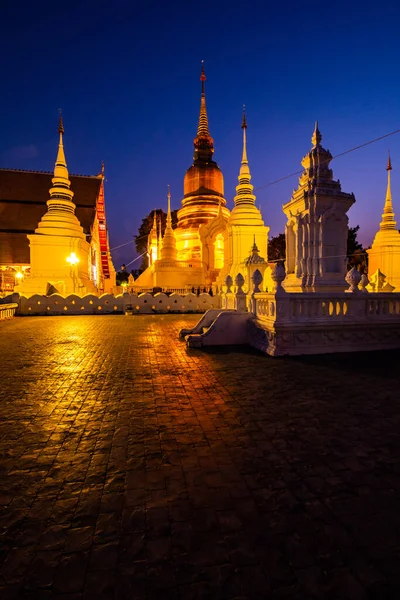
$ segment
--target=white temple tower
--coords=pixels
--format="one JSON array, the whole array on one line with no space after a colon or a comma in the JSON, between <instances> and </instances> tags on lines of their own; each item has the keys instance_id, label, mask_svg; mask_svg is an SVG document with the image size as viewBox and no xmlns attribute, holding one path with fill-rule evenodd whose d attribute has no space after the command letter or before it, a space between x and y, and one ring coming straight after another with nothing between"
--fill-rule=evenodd
<instances>
[{"instance_id":1,"label":"white temple tower","mask_svg":"<svg viewBox=\"0 0 400 600\"><path fill-rule=\"evenodd\" d=\"M256 197L253 192L254 187L251 183L251 176L247 154L247 141L246 137L247 123L245 114L243 114L242 126L243 134L243 145L241 165L234 200L234 206L228 219L227 228L227 251L225 255L225 267L218 282L223 283L226 276L230 275L233 281L239 272L244 276L248 289L251 285L248 280L246 262L255 245L262 256L266 258L268 254L268 239L269 227L265 226L260 210L255 205Z\"/></svg>"},{"instance_id":2,"label":"white temple tower","mask_svg":"<svg viewBox=\"0 0 400 600\"><path fill-rule=\"evenodd\" d=\"M334 180L332 170L328 167L333 155L321 146L322 136L316 122L312 138L313 147L302 160L304 171L300 177L298 187L294 192L290 201L282 207L287 218L286 231L286 278L283 285L287 291L310 291L337 290L346 288L345 280L347 259L348 218L346 213L355 201L354 194L342 193L340 182Z\"/></svg>"}]
</instances>

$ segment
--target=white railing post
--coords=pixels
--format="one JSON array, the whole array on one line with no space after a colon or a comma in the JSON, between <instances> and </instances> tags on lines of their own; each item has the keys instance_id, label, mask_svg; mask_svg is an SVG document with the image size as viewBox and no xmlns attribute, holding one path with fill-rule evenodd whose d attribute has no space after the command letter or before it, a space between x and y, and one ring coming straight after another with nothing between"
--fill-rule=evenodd
<instances>
[{"instance_id":1,"label":"white railing post","mask_svg":"<svg viewBox=\"0 0 400 600\"><path fill-rule=\"evenodd\" d=\"M356 268L357 267L353 267L352 269L347 272L345 279L346 281L349 285L349 289L344 291L348 293L358 293L359 291L358 286L362 278L360 273L359 272Z\"/></svg>"},{"instance_id":2,"label":"white railing post","mask_svg":"<svg viewBox=\"0 0 400 600\"><path fill-rule=\"evenodd\" d=\"M242 289L245 281L243 275L239 272L235 279L235 285L237 286L237 290L235 296L235 309L239 311L246 311L246 294Z\"/></svg>"},{"instance_id":3,"label":"white railing post","mask_svg":"<svg viewBox=\"0 0 400 600\"><path fill-rule=\"evenodd\" d=\"M259 287L263 281L263 277L259 269L256 269L252 274L251 278L253 285L253 290L249 302L250 311L257 316L257 301L256 294L261 292L260 287Z\"/></svg>"},{"instance_id":4,"label":"white railing post","mask_svg":"<svg viewBox=\"0 0 400 600\"><path fill-rule=\"evenodd\" d=\"M231 276L229 275L228 274L225 280L226 289L225 296L225 308L228 309L233 309L234 307L234 295L232 291L233 280Z\"/></svg>"}]
</instances>

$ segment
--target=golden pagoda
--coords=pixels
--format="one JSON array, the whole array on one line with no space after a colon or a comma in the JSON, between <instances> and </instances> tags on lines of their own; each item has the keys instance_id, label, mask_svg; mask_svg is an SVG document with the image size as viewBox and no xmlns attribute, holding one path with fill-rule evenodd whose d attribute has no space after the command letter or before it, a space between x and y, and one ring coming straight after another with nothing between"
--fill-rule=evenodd
<instances>
[{"instance_id":1,"label":"golden pagoda","mask_svg":"<svg viewBox=\"0 0 400 600\"><path fill-rule=\"evenodd\" d=\"M214 249L215 239L200 239L199 230L200 226L205 225L217 217L220 209L225 220L229 217L229 211L226 207L226 201L224 197L224 180L223 175L217 163L213 160L214 148L214 142L209 131L205 91L205 84L206 78L203 64L202 64L200 80L201 84L201 94L200 111L197 134L194 140L194 156L193 163L186 172L184 179L184 195L182 201L182 207L178 212L178 223L175 231L179 261L184 261L193 268L204 267L206 279L215 279L214 275L208 276L206 271L214 270ZM223 257L223 241L220 237L217 241L217 249ZM214 246L205 252L204 244L212 244ZM211 260L207 259L211 251Z\"/></svg>"},{"instance_id":2,"label":"golden pagoda","mask_svg":"<svg viewBox=\"0 0 400 600\"><path fill-rule=\"evenodd\" d=\"M379 229L375 236L371 249L367 250L369 257L369 264L368 269L371 281L378 270L386 277L386 283L394 287L394 291L399 291L400 287L400 232L398 231L393 208L391 190L391 172L392 168L390 155L388 159L387 169L388 179L386 196L382 218Z\"/></svg>"},{"instance_id":3,"label":"golden pagoda","mask_svg":"<svg viewBox=\"0 0 400 600\"><path fill-rule=\"evenodd\" d=\"M80 223L75 214L74 194L70 187L70 181L64 151L63 140L64 128L61 116L59 126L59 144L52 182L52 187L49 191L50 197L47 203L47 211L43 216L36 229L34 234L28 236L30 244L31 276L16 287L15 291L27 296L35 294L47 294L56 291L64 295L74 293L81 295L91 292L95 293L96 289L89 276L89 267L90 245L86 240L86 236Z\"/></svg>"}]
</instances>

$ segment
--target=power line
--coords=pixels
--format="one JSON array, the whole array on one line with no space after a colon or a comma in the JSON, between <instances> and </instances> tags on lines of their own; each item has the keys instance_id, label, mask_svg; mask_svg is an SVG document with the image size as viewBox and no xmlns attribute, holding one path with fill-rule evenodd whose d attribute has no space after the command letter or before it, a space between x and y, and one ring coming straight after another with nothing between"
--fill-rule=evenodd
<instances>
[{"instance_id":1,"label":"power line","mask_svg":"<svg viewBox=\"0 0 400 600\"><path fill-rule=\"evenodd\" d=\"M111 248L110 251L112 251L120 248L135 242L144 238L146 238L149 236L147 235L149 234L138 237L135 237L135 239L133 239L125 243L115 247Z\"/></svg>"},{"instance_id":2,"label":"power line","mask_svg":"<svg viewBox=\"0 0 400 600\"><path fill-rule=\"evenodd\" d=\"M130 241L115 247L111 248L110 251L113 251L120 248L130 244L134 242L134 240L132 240Z\"/></svg>"},{"instance_id":3,"label":"power line","mask_svg":"<svg viewBox=\"0 0 400 600\"><path fill-rule=\"evenodd\" d=\"M142 254L134 259L128 263L126 264L126 268L127 267L140 258L146 254L146 252L143 252Z\"/></svg>"},{"instance_id":4,"label":"power line","mask_svg":"<svg viewBox=\"0 0 400 600\"><path fill-rule=\"evenodd\" d=\"M400 128L389 133L383 135L347 150L335 155L330 159L324 160L319 164L323 164L340 157L355 151L398 133L400 133ZM263 185L258 187L253 190L258 191L265 188L273 185L297 175L301 174L305 171L302 169Z\"/></svg>"}]
</instances>

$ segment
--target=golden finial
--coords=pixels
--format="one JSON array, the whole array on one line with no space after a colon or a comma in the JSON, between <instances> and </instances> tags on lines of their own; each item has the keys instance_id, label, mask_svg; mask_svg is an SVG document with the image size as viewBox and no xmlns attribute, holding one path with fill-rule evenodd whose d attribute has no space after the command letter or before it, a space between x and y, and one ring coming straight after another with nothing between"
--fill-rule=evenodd
<instances>
[{"instance_id":1,"label":"golden finial","mask_svg":"<svg viewBox=\"0 0 400 600\"><path fill-rule=\"evenodd\" d=\"M388 171L392 170L391 160L390 153L390 149L388 152L388 162L386 170Z\"/></svg>"},{"instance_id":2,"label":"golden finial","mask_svg":"<svg viewBox=\"0 0 400 600\"><path fill-rule=\"evenodd\" d=\"M322 140L322 136L319 130L318 125L318 121L316 121L315 124L315 128L312 136L312 140L311 140L314 147L320 144Z\"/></svg>"},{"instance_id":3,"label":"golden finial","mask_svg":"<svg viewBox=\"0 0 400 600\"><path fill-rule=\"evenodd\" d=\"M104 161L102 161L101 164L101 172L104 178L105 167L104 162Z\"/></svg>"},{"instance_id":4,"label":"golden finial","mask_svg":"<svg viewBox=\"0 0 400 600\"><path fill-rule=\"evenodd\" d=\"M208 160L212 160L212 155L214 151L213 140L208 129L208 119L206 107L206 100L204 83L206 79L204 69L204 61L202 61L201 74L200 79L202 87L201 92L200 111L197 131L197 135L194 140L195 152L195 160L200 158Z\"/></svg>"},{"instance_id":5,"label":"golden finial","mask_svg":"<svg viewBox=\"0 0 400 600\"><path fill-rule=\"evenodd\" d=\"M63 120L62 115L62 110L60 107L59 112L60 113L59 122L58 133L63 134L64 132Z\"/></svg>"},{"instance_id":6,"label":"golden finial","mask_svg":"<svg viewBox=\"0 0 400 600\"><path fill-rule=\"evenodd\" d=\"M206 79L204 67L204 60L202 60L201 63L201 72L200 81L205 81Z\"/></svg>"},{"instance_id":7,"label":"golden finial","mask_svg":"<svg viewBox=\"0 0 400 600\"><path fill-rule=\"evenodd\" d=\"M170 186L168 183L168 192L167 196L168 200L167 205L167 226L168 228L172 226L171 209L171 199Z\"/></svg>"},{"instance_id":8,"label":"golden finial","mask_svg":"<svg viewBox=\"0 0 400 600\"><path fill-rule=\"evenodd\" d=\"M242 129L246 129L247 127L246 112L246 106L247 105L243 104L243 111L242 126L241 124Z\"/></svg>"},{"instance_id":9,"label":"golden finial","mask_svg":"<svg viewBox=\"0 0 400 600\"><path fill-rule=\"evenodd\" d=\"M202 60L201 63L201 72L200 79L202 87L202 93L204 96L205 92L205 84L206 78L204 68L204 60Z\"/></svg>"}]
</instances>

